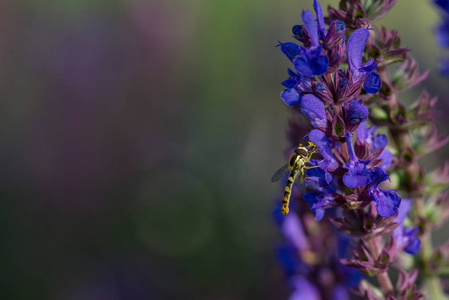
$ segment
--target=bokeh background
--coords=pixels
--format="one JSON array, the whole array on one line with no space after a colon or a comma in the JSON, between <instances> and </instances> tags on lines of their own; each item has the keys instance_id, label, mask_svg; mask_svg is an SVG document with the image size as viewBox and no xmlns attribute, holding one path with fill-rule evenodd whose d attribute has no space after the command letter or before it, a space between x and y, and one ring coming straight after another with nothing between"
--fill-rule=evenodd
<instances>
[{"instance_id":1,"label":"bokeh background","mask_svg":"<svg viewBox=\"0 0 449 300\"><path fill-rule=\"evenodd\" d=\"M221 0L0 0L0 233L1 299L208 299L285 299L289 292L274 258L273 249L282 239L272 221L273 199L280 187L270 183L271 175L286 161L282 153L287 145L285 134L289 113L279 96L289 62L275 46L278 41L291 41L291 26L300 23L301 8L312 9L312 1ZM430 69L432 73L426 83L404 95L404 100L415 99L423 88L440 95L440 130L448 134L449 80L438 76L438 60L444 52L436 46L433 30L439 17L430 0L401 0L380 23L400 31L403 44L412 49L423 70ZM440 165L448 153L443 148L427 161L429 167ZM324 7L339 1L320 1Z\"/></svg>"}]
</instances>

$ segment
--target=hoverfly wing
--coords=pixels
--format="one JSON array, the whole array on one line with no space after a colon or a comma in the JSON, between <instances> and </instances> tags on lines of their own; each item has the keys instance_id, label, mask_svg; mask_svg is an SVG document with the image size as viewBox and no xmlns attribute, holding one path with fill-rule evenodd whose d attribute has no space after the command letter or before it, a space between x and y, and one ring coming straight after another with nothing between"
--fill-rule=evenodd
<instances>
[{"instance_id":1,"label":"hoverfly wing","mask_svg":"<svg viewBox=\"0 0 449 300\"><path fill-rule=\"evenodd\" d=\"M306 190L306 188L303 183L301 183L297 181L295 181L295 184L298 189L302 192L305 192Z\"/></svg>"},{"instance_id":2,"label":"hoverfly wing","mask_svg":"<svg viewBox=\"0 0 449 300\"><path fill-rule=\"evenodd\" d=\"M284 174L284 173L288 166L288 164L287 164L283 166L272 176L271 181L271 182L275 182L282 178L282 177Z\"/></svg>"}]
</instances>

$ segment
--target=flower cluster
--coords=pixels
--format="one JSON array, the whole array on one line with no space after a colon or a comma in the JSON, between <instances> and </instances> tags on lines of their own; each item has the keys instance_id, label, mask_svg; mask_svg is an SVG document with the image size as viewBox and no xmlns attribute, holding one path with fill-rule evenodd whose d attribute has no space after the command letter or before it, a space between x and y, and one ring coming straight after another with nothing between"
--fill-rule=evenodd
<instances>
[{"instance_id":1,"label":"flower cluster","mask_svg":"<svg viewBox=\"0 0 449 300\"><path fill-rule=\"evenodd\" d=\"M378 93L381 86L380 76L376 73L377 63L373 57L362 65L363 52L372 28L358 28L345 40L346 25L340 20L333 21L327 30L325 29L323 11L317 0L313 2L317 18L316 23L311 11L305 10L302 15L304 25L295 25L292 30L296 38L305 45L301 46L291 42L280 43L281 50L293 64L296 72L289 69L290 78L282 83L287 89L280 94L285 103L292 106L299 105L301 113L308 118L314 129L309 134L309 140L317 145L323 158L318 160L311 160L311 164L321 166L309 171L306 186L312 191L305 194L306 201L310 203L318 221L324 216L324 209L349 203L353 206L356 201L361 208L368 205L371 201L375 202L380 216L391 217L397 213L401 200L395 191L379 189L379 184L389 178L385 171L392 162L392 153L386 149L387 139L386 135L375 135L375 126L367 129L368 109L358 97L361 93L368 94ZM354 147L353 137L357 132L357 141ZM340 66L344 64L348 65L347 71ZM347 189L353 189L349 194Z\"/></svg>"},{"instance_id":2,"label":"flower cluster","mask_svg":"<svg viewBox=\"0 0 449 300\"><path fill-rule=\"evenodd\" d=\"M357 239L352 248L352 257L339 257L343 264L357 269L366 275L378 277L381 291L363 279L356 291L367 299L378 299L379 293L391 299L422 299L423 295L415 284L419 268L435 286L435 276L427 272L434 269L435 255L430 244L430 231L440 225L449 215L438 208L449 208L444 191L449 185L449 164L428 176L417 160L442 146L449 140L439 135L433 121L437 114L434 108L436 101L425 92L412 105L407 106L399 101L398 94L422 82L428 74L419 72L417 63L406 48L402 48L398 32L372 26L372 22L385 15L396 0L363 1L357 0L340 0L339 9L328 7L329 16L325 18L319 2L314 0L315 17L311 11L305 10L302 14L303 25L296 25L292 27L293 36L301 45L291 42L279 43L280 49L294 66L288 70L289 78L282 83L286 89L281 92L281 98L286 104L295 108L292 113L301 113L305 118L296 118L290 122L289 135L293 148L305 134L301 122L307 120L311 128L306 137L318 146L319 154L308 162L314 167L307 170L302 197L310 206L317 223L332 223L338 231ZM305 220L287 221L298 216L287 215L282 223L289 222L287 233L281 224L282 230L289 240L298 238L295 251L300 253L307 240L304 228ZM387 272L405 254L422 256L414 261L415 269L409 268L410 272L401 271L399 279L394 289ZM304 290L314 280L295 270L295 275ZM304 267L308 261L300 256L295 261ZM438 172L440 182L430 181ZM427 243L421 252L422 239Z\"/></svg>"}]
</instances>

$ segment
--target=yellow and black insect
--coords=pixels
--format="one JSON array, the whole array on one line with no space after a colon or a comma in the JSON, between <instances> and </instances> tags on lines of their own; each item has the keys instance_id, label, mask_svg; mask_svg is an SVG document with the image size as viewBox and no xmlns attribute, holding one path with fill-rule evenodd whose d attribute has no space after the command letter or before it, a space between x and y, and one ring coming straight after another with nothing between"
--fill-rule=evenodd
<instances>
[{"instance_id":1,"label":"yellow and black insect","mask_svg":"<svg viewBox=\"0 0 449 300\"><path fill-rule=\"evenodd\" d=\"M282 204L281 212L286 215L289 211L289 202L291 194L293 184L299 175L300 178L300 184L302 184L307 177L305 171L312 168L319 167L317 166L307 166L306 163L311 159L312 155L318 151L317 146L315 143L309 141L309 145L305 148L301 143L299 146L294 152L289 161L289 163L280 168L272 177L271 181L274 182L278 181L283 175L288 166L290 173L285 189Z\"/></svg>"}]
</instances>

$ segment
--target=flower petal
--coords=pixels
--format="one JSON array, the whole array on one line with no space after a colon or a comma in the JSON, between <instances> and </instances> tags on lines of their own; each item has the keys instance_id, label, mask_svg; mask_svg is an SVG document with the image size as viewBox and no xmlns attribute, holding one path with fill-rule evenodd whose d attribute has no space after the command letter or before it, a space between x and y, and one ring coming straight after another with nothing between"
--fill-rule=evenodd
<instances>
[{"instance_id":1,"label":"flower petal","mask_svg":"<svg viewBox=\"0 0 449 300\"><path fill-rule=\"evenodd\" d=\"M353 101L354 99L349 102L351 105L348 111L350 122L350 123L354 124L363 122L367 121L368 117L368 108L364 106L361 102L357 101Z\"/></svg>"},{"instance_id":2,"label":"flower petal","mask_svg":"<svg viewBox=\"0 0 449 300\"><path fill-rule=\"evenodd\" d=\"M372 142L371 149L374 150L381 148L387 145L388 141L388 139L386 135L382 134L378 134L378 135L372 137Z\"/></svg>"},{"instance_id":3,"label":"flower petal","mask_svg":"<svg viewBox=\"0 0 449 300\"><path fill-rule=\"evenodd\" d=\"M315 143L320 151L320 152L324 159L320 164L325 164L326 170L330 170L330 171L334 170L338 167L338 163L335 158L332 152L332 148L331 147L332 143L326 135L321 131L317 129L313 129L309 134L309 139L310 141Z\"/></svg>"},{"instance_id":4,"label":"flower petal","mask_svg":"<svg viewBox=\"0 0 449 300\"><path fill-rule=\"evenodd\" d=\"M317 300L321 299L320 293L317 287L305 278L306 277L301 276L297 276L292 279L292 282L295 289L293 293L289 298L289 300Z\"/></svg>"},{"instance_id":5,"label":"flower petal","mask_svg":"<svg viewBox=\"0 0 449 300\"><path fill-rule=\"evenodd\" d=\"M399 207L399 212L397 217L396 217L394 222L399 223L403 223L408 213L411 208L411 204L412 204L410 199L403 199Z\"/></svg>"},{"instance_id":6,"label":"flower petal","mask_svg":"<svg viewBox=\"0 0 449 300\"><path fill-rule=\"evenodd\" d=\"M312 94L307 94L302 97L300 110L303 115L310 119L311 125L317 128L325 128L327 124L326 113L324 104L319 98Z\"/></svg>"},{"instance_id":7,"label":"flower petal","mask_svg":"<svg viewBox=\"0 0 449 300\"><path fill-rule=\"evenodd\" d=\"M304 10L302 14L302 20L308 31L311 39L311 47L317 47L319 44L318 30L317 25L315 21L315 17L313 16L312 12L308 10Z\"/></svg>"},{"instance_id":8,"label":"flower petal","mask_svg":"<svg viewBox=\"0 0 449 300\"><path fill-rule=\"evenodd\" d=\"M377 211L381 216L386 217L390 217L394 215L398 211L401 201L401 199L397 193L393 190L383 190L379 189L370 194L372 199L376 200L376 205Z\"/></svg>"},{"instance_id":9,"label":"flower petal","mask_svg":"<svg viewBox=\"0 0 449 300\"><path fill-rule=\"evenodd\" d=\"M352 73L357 70L358 70L361 65L363 52L366 43L370 35L368 29L361 28L354 31L348 39L347 44L347 54L349 66L349 71Z\"/></svg>"},{"instance_id":10,"label":"flower petal","mask_svg":"<svg viewBox=\"0 0 449 300\"><path fill-rule=\"evenodd\" d=\"M320 55L323 46L319 46L317 49L313 50L306 49L304 55L297 58L293 61L295 69L300 73L309 76L321 75L328 70L329 62L329 57Z\"/></svg>"},{"instance_id":11,"label":"flower petal","mask_svg":"<svg viewBox=\"0 0 449 300\"><path fill-rule=\"evenodd\" d=\"M373 94L378 92L380 90L381 84L382 83L381 78L377 73L371 72L368 77L364 82L364 86L363 84L364 90L368 93Z\"/></svg>"},{"instance_id":12,"label":"flower petal","mask_svg":"<svg viewBox=\"0 0 449 300\"><path fill-rule=\"evenodd\" d=\"M371 72L375 70L377 67L377 63L372 57L371 59L359 68L360 69L367 72Z\"/></svg>"},{"instance_id":13,"label":"flower petal","mask_svg":"<svg viewBox=\"0 0 449 300\"><path fill-rule=\"evenodd\" d=\"M388 168L391 164L393 160L393 156L392 152L387 149L384 149L380 155L379 155L377 159L383 159L382 163L381 163L380 167L384 170L388 169Z\"/></svg>"},{"instance_id":14,"label":"flower petal","mask_svg":"<svg viewBox=\"0 0 449 300\"><path fill-rule=\"evenodd\" d=\"M327 31L325 27L324 21L324 17L322 8L320 4L317 0L314 0L313 6L316 14L316 17L318 25L320 37L323 38L327 35Z\"/></svg>"},{"instance_id":15,"label":"flower petal","mask_svg":"<svg viewBox=\"0 0 449 300\"><path fill-rule=\"evenodd\" d=\"M348 171L343 177L343 183L348 187L352 188L356 188L359 186L364 186L368 184L373 178L373 173L369 170L366 167L363 163L358 162L354 164L348 163L343 165L343 169L344 168L348 169Z\"/></svg>"},{"instance_id":16,"label":"flower petal","mask_svg":"<svg viewBox=\"0 0 449 300\"><path fill-rule=\"evenodd\" d=\"M287 56L290 61L294 61L292 60L297 56L302 54L302 48L298 45L292 42L288 42L284 43L279 42L279 43L276 47L280 46L281 47L281 51Z\"/></svg>"},{"instance_id":17,"label":"flower petal","mask_svg":"<svg viewBox=\"0 0 449 300\"><path fill-rule=\"evenodd\" d=\"M358 140L363 142L367 140L369 136L369 132L367 128L367 122L362 122L358 127L356 131L357 133L357 140Z\"/></svg>"},{"instance_id":18,"label":"flower petal","mask_svg":"<svg viewBox=\"0 0 449 300\"><path fill-rule=\"evenodd\" d=\"M298 93L294 88L290 88L283 91L280 96L288 106L293 106L297 105L301 103L302 94Z\"/></svg>"},{"instance_id":19,"label":"flower petal","mask_svg":"<svg viewBox=\"0 0 449 300\"><path fill-rule=\"evenodd\" d=\"M414 235L410 236L409 244L404 248L404 251L412 255L416 255L419 251L421 247L421 243L420 239L416 236L416 232ZM416 228L414 229L419 229L417 228Z\"/></svg>"},{"instance_id":20,"label":"flower petal","mask_svg":"<svg viewBox=\"0 0 449 300\"><path fill-rule=\"evenodd\" d=\"M308 242L303 229L301 222L298 216L294 212L284 216L284 220L281 226L281 229L286 238L299 250L305 250L305 246L307 248Z\"/></svg>"}]
</instances>

